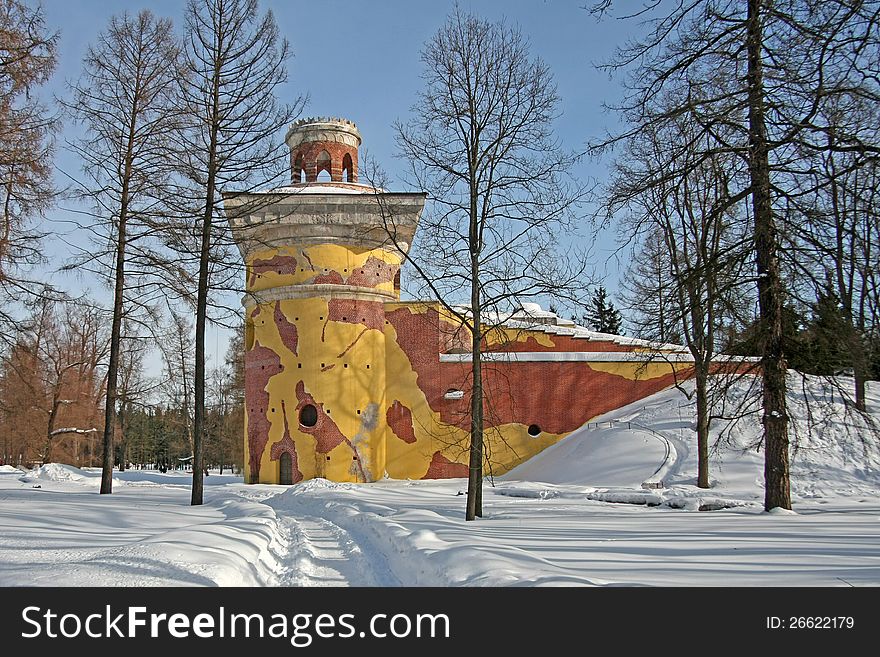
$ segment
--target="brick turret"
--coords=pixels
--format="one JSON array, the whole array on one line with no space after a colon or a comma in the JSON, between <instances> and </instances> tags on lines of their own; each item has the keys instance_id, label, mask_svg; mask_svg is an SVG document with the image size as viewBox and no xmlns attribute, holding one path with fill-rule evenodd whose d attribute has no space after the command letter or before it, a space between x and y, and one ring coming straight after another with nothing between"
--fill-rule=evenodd
<instances>
[{"instance_id":1,"label":"brick turret","mask_svg":"<svg viewBox=\"0 0 880 657\"><path fill-rule=\"evenodd\" d=\"M358 148L361 143L361 136L355 124L348 120L335 117L319 117L300 120L292 124L286 135L286 142L290 148L291 178L293 184L310 183L318 182L318 176L323 170L328 173L332 182L339 183L357 183L358 159Z\"/></svg>"}]
</instances>

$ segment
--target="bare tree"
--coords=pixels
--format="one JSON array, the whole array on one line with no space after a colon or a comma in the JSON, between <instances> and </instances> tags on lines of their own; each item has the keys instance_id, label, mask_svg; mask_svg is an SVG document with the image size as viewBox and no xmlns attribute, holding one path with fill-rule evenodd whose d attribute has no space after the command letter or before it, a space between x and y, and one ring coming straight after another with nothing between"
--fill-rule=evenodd
<instances>
[{"instance_id":1,"label":"bare tree","mask_svg":"<svg viewBox=\"0 0 880 657\"><path fill-rule=\"evenodd\" d=\"M686 115L662 130L628 139L604 198L608 216L621 215L618 230L623 243L637 253L647 244L650 268L632 268L627 272L630 289L639 292L634 300L641 308L642 322L651 326L642 336L666 342L673 326L694 359L693 373L697 423L698 487L709 488L709 433L715 399L722 397L735 378L712 362L722 349L726 326L736 325L737 307L742 300L742 280L752 278L747 257L750 244L741 207L732 201L730 193L741 188L747 173L740 159L730 153L714 152L707 156L697 155L702 161L696 166L688 160L695 154L687 150L670 159L667 154L678 144L690 141L695 127ZM666 172L659 182L653 174L661 169Z\"/></svg>"},{"instance_id":2,"label":"bare tree","mask_svg":"<svg viewBox=\"0 0 880 657\"><path fill-rule=\"evenodd\" d=\"M292 120L304 104L304 99L298 98L291 105L278 103L274 95L276 88L286 81L285 62L289 55L289 43L280 35L271 11L259 17L257 0L189 0L185 13L185 52L187 75L183 81L181 98L190 120L189 130L184 133L179 149L180 169L190 185L185 197L189 202L188 225L195 219L198 230L193 251L198 270L196 298L192 505L203 502L203 438L205 430L205 335L210 293L222 279L240 270L216 263L234 262L233 258L222 258L221 250L232 243L214 229L221 207L220 189L227 186L247 189L256 184L266 184L288 170L283 141L275 139L278 130Z\"/></svg>"},{"instance_id":3,"label":"bare tree","mask_svg":"<svg viewBox=\"0 0 880 657\"><path fill-rule=\"evenodd\" d=\"M466 521L482 515L482 484L484 461L484 419L487 392L484 388L482 354L487 336L527 299L551 296L574 296L582 284L585 261L572 262L559 247L558 239L565 231L586 191L568 173L576 158L562 150L551 131L559 100L549 67L530 53L530 45L518 29L502 23L490 23L456 9L422 50L424 88L409 123L396 125L399 150L409 165L409 183L429 193L430 202L421 222L421 238L415 257L406 257L427 292L439 300L470 334L471 375L469 470ZM388 221L389 234L395 239L393 216Z\"/></svg>"},{"instance_id":4,"label":"bare tree","mask_svg":"<svg viewBox=\"0 0 880 657\"><path fill-rule=\"evenodd\" d=\"M836 127L828 132L828 149L814 155L814 165L801 182L802 196L793 204L789 248L802 254L799 274L809 282L809 293L819 290L832 293L839 307L833 310L839 320L830 338L842 347L846 362L853 370L853 387L850 393L855 409L866 411L865 384L870 375L870 357L869 336L880 325L876 301L880 292L877 265L880 248L880 198L878 188L880 181L880 162L857 152L838 152L833 143L841 131L847 132L848 123L878 122L878 104L851 103L844 107L827 108L835 114L828 122Z\"/></svg>"},{"instance_id":5,"label":"bare tree","mask_svg":"<svg viewBox=\"0 0 880 657\"><path fill-rule=\"evenodd\" d=\"M179 412L179 417L175 420L191 451L194 443L193 430L193 411L194 345L192 324L182 315L172 310L170 324L165 328L160 345L164 366L163 384L159 388L166 401L166 407Z\"/></svg>"},{"instance_id":6,"label":"bare tree","mask_svg":"<svg viewBox=\"0 0 880 657\"><path fill-rule=\"evenodd\" d=\"M144 407L148 401L148 397L156 388L155 383L146 378L144 372L144 358L150 344L131 331L132 326L123 327L120 343L120 352L118 364L118 385L117 394L119 405L117 420L119 432L117 455L120 470L125 470L128 462L128 449L131 437L130 426L132 417L135 411Z\"/></svg>"},{"instance_id":7,"label":"bare tree","mask_svg":"<svg viewBox=\"0 0 880 657\"><path fill-rule=\"evenodd\" d=\"M99 407L103 400L105 384L103 362L107 352L107 336L102 319L103 310L86 302L59 306L50 299L42 298L35 303L31 314L21 325L16 344L3 363L3 384L0 389L3 398L0 404L8 424L29 439L15 448L17 453L44 463L52 462L56 455L58 442L68 435L79 436L97 433L100 418ZM76 461L78 456L75 449L73 454L65 454Z\"/></svg>"},{"instance_id":8,"label":"bare tree","mask_svg":"<svg viewBox=\"0 0 880 657\"><path fill-rule=\"evenodd\" d=\"M680 320L676 299L669 280L671 265L662 231L657 227L646 229L644 233L635 238L628 255L630 259L621 282L624 306L627 310L627 322L636 337L664 344L679 344L682 339Z\"/></svg>"},{"instance_id":9,"label":"bare tree","mask_svg":"<svg viewBox=\"0 0 880 657\"><path fill-rule=\"evenodd\" d=\"M29 226L29 222L48 208L53 198L52 170L53 136L58 123L36 96L35 89L48 80L56 66L58 34L47 30L42 9L16 0L0 0L0 123L0 320L7 326L14 325L13 307L15 302L39 292L45 286L27 279L21 268L41 262L40 233ZM5 340L12 333L0 330L0 339Z\"/></svg>"},{"instance_id":10,"label":"bare tree","mask_svg":"<svg viewBox=\"0 0 880 657\"><path fill-rule=\"evenodd\" d=\"M595 145L598 152L625 139L657 130L684 115L692 115L699 127L696 138L671 149L669 158L685 150L704 156L717 149L740 157L749 172L747 186L730 194L731 198L749 202L758 301L765 460L765 508L790 507L788 416L786 410L786 356L783 337L784 288L779 217L793 190L792 178L801 174L799 153L808 150L819 152L828 148L826 136L830 128L820 110L830 99L857 96L876 102L880 98L872 53L876 53L877 3L852 0L813 2L750 0L746 3L729 0L691 0L662 10L658 1L650 3L634 14L646 22L647 36L623 46L605 69L629 72L626 96L619 108L628 124L623 133ZM832 147L836 150L880 154L872 127L852 130ZM601 13L613 4L607 0L593 8ZM701 157L691 157L694 166L701 164ZM665 172L658 170L656 176L661 181Z\"/></svg>"},{"instance_id":11,"label":"bare tree","mask_svg":"<svg viewBox=\"0 0 880 657\"><path fill-rule=\"evenodd\" d=\"M80 185L80 195L94 204L96 221L89 226L101 246L110 243L110 249L99 248L78 258L74 266L80 268L86 266L106 279L113 288L113 304L104 428L104 451L101 494L112 493L113 444L119 398L117 389L123 321L126 316L126 267L130 260L139 257L152 265L156 260L143 243L154 232L156 207L166 192L169 167L169 134L179 128L180 122L172 101L180 74L179 49L170 20L157 18L147 9L134 17L124 14L112 17L106 30L99 35L97 45L89 48L84 59L82 77L72 89L73 98L67 105L75 119L86 127L86 137L72 146L82 161L87 180ZM135 295L141 305L145 293L141 282Z\"/></svg>"}]
</instances>

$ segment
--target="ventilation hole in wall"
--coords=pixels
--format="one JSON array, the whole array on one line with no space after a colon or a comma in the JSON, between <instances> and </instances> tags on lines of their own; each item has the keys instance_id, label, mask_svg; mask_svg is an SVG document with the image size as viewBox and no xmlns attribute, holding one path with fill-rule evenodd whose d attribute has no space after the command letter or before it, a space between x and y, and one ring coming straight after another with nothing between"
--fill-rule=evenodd
<instances>
[{"instance_id":1,"label":"ventilation hole in wall","mask_svg":"<svg viewBox=\"0 0 880 657\"><path fill-rule=\"evenodd\" d=\"M316 425L318 417L317 408L311 404L306 404L300 411L299 421L300 425L307 427L312 427Z\"/></svg>"},{"instance_id":2,"label":"ventilation hole in wall","mask_svg":"<svg viewBox=\"0 0 880 657\"><path fill-rule=\"evenodd\" d=\"M344 368L348 368L348 364L346 363L344 363Z\"/></svg>"},{"instance_id":3,"label":"ventilation hole in wall","mask_svg":"<svg viewBox=\"0 0 880 657\"><path fill-rule=\"evenodd\" d=\"M273 407L271 410L272 414L273 413L275 412L275 408Z\"/></svg>"},{"instance_id":4,"label":"ventilation hole in wall","mask_svg":"<svg viewBox=\"0 0 880 657\"><path fill-rule=\"evenodd\" d=\"M297 317L295 317L295 321L299 321L299 318Z\"/></svg>"},{"instance_id":5,"label":"ventilation hole in wall","mask_svg":"<svg viewBox=\"0 0 880 657\"><path fill-rule=\"evenodd\" d=\"M321 317L320 315L319 320L323 321L324 317L322 315Z\"/></svg>"},{"instance_id":6,"label":"ventilation hole in wall","mask_svg":"<svg viewBox=\"0 0 880 657\"><path fill-rule=\"evenodd\" d=\"M359 409L357 409L356 413L359 414L361 413L361 410Z\"/></svg>"},{"instance_id":7,"label":"ventilation hole in wall","mask_svg":"<svg viewBox=\"0 0 880 657\"><path fill-rule=\"evenodd\" d=\"M330 413L330 409L324 409L325 412L328 416Z\"/></svg>"},{"instance_id":8,"label":"ventilation hole in wall","mask_svg":"<svg viewBox=\"0 0 880 657\"><path fill-rule=\"evenodd\" d=\"M298 363L297 366L298 369L301 369L302 368L302 364L300 363Z\"/></svg>"},{"instance_id":9,"label":"ventilation hole in wall","mask_svg":"<svg viewBox=\"0 0 880 657\"><path fill-rule=\"evenodd\" d=\"M342 319L343 322L347 321L347 317L343 316Z\"/></svg>"},{"instance_id":10,"label":"ventilation hole in wall","mask_svg":"<svg viewBox=\"0 0 880 657\"><path fill-rule=\"evenodd\" d=\"M328 455L326 458L327 461L330 461L331 459L332 458Z\"/></svg>"},{"instance_id":11,"label":"ventilation hole in wall","mask_svg":"<svg viewBox=\"0 0 880 657\"><path fill-rule=\"evenodd\" d=\"M367 364L366 367L366 369L370 369L370 364Z\"/></svg>"},{"instance_id":12,"label":"ventilation hole in wall","mask_svg":"<svg viewBox=\"0 0 880 657\"><path fill-rule=\"evenodd\" d=\"M344 273L347 273L348 270L346 269L344 269Z\"/></svg>"},{"instance_id":13,"label":"ventilation hole in wall","mask_svg":"<svg viewBox=\"0 0 880 657\"><path fill-rule=\"evenodd\" d=\"M542 431L540 427L535 424L530 424L527 430L528 434L532 437L536 437L540 435Z\"/></svg>"},{"instance_id":14,"label":"ventilation hole in wall","mask_svg":"<svg viewBox=\"0 0 880 657\"><path fill-rule=\"evenodd\" d=\"M321 363L321 368L324 368L325 367L325 363Z\"/></svg>"},{"instance_id":15,"label":"ventilation hole in wall","mask_svg":"<svg viewBox=\"0 0 880 657\"><path fill-rule=\"evenodd\" d=\"M282 273L280 269L276 271L278 272L277 273L280 275Z\"/></svg>"},{"instance_id":16,"label":"ventilation hole in wall","mask_svg":"<svg viewBox=\"0 0 880 657\"><path fill-rule=\"evenodd\" d=\"M358 459L358 457L357 456L353 456L352 459L353 461L357 461Z\"/></svg>"},{"instance_id":17,"label":"ventilation hole in wall","mask_svg":"<svg viewBox=\"0 0 880 657\"><path fill-rule=\"evenodd\" d=\"M265 365L262 365L261 368L261 370L265 370Z\"/></svg>"}]
</instances>

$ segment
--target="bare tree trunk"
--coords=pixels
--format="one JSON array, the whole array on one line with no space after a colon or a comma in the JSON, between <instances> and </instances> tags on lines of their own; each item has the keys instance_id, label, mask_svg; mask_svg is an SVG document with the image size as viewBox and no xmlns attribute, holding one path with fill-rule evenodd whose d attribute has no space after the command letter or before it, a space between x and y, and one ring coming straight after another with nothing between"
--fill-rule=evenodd
<instances>
[{"instance_id":1,"label":"bare tree trunk","mask_svg":"<svg viewBox=\"0 0 880 657\"><path fill-rule=\"evenodd\" d=\"M868 367L867 356L861 334L855 327L850 327L850 334L848 342L850 356L853 365L855 404L856 409L862 412L866 412L866 381L868 377Z\"/></svg>"},{"instance_id":2,"label":"bare tree trunk","mask_svg":"<svg viewBox=\"0 0 880 657\"><path fill-rule=\"evenodd\" d=\"M204 472L203 443L205 419L205 334L207 314L207 299L209 284L208 277L209 273L211 228L214 209L215 162L217 133L215 127L211 133L211 139L205 211L203 217L199 275L196 315L194 396L193 453L193 477L191 505L201 505L203 501L203 488ZM214 77L215 91L215 116L219 105L219 70Z\"/></svg>"},{"instance_id":3,"label":"bare tree trunk","mask_svg":"<svg viewBox=\"0 0 880 657\"><path fill-rule=\"evenodd\" d=\"M480 301L478 256L472 255L471 303L472 321L472 371L471 420L467 501L466 510L466 521L471 521L478 517L482 517L481 492L482 486L483 444L483 397L481 355L482 351L481 338L481 301Z\"/></svg>"},{"instance_id":4,"label":"bare tree trunk","mask_svg":"<svg viewBox=\"0 0 880 657\"><path fill-rule=\"evenodd\" d=\"M42 461L45 464L52 462L52 448L54 444L54 437L53 433L55 428L55 424L60 403L58 398L58 394L56 391L48 421L45 446L44 445ZM60 388L60 384L58 384L59 390Z\"/></svg>"},{"instance_id":5,"label":"bare tree trunk","mask_svg":"<svg viewBox=\"0 0 880 657\"><path fill-rule=\"evenodd\" d=\"M747 80L748 90L751 192L755 226L755 245L757 257L758 286L761 332L761 354L763 389L763 418L765 449L765 511L777 507L791 509L790 499L788 421L786 409L786 376L787 366L783 349L782 330L782 289L778 256L778 237L771 204L769 153L765 118L762 61L763 37L761 19L762 0L749 0L747 35L748 67Z\"/></svg>"},{"instance_id":6,"label":"bare tree trunk","mask_svg":"<svg viewBox=\"0 0 880 657\"><path fill-rule=\"evenodd\" d=\"M105 404L105 420L103 436L103 448L102 471L100 494L112 494L112 476L114 461L114 435L116 420L117 388L121 343L121 333L125 276L126 223L128 206L128 188L131 175L131 160L129 155L126 162L126 171L123 184L122 201L119 217L115 269L114 300ZM132 146L133 125L129 135L129 153Z\"/></svg>"},{"instance_id":7,"label":"bare tree trunk","mask_svg":"<svg viewBox=\"0 0 880 657\"><path fill-rule=\"evenodd\" d=\"M710 413L710 408L708 396L708 368L700 365L695 368L696 403L697 421L698 467L698 480L697 484L699 488L709 488L709 467L708 444L710 423L709 419Z\"/></svg>"}]
</instances>

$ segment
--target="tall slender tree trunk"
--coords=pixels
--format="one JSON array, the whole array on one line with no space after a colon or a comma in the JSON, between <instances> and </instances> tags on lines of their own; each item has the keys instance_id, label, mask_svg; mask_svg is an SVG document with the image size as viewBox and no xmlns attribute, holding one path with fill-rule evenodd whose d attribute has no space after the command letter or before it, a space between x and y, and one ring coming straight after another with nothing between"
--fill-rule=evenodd
<instances>
[{"instance_id":1,"label":"tall slender tree trunk","mask_svg":"<svg viewBox=\"0 0 880 657\"><path fill-rule=\"evenodd\" d=\"M764 94L762 64L763 39L761 17L764 0L748 0L747 42L748 62L747 83L748 91L750 158L749 162L756 248L761 335L761 364L763 388L763 419L765 450L765 511L777 507L790 509L788 418L786 410L786 364L782 336L782 289L778 256L778 237L771 205L769 154L764 108Z\"/></svg>"},{"instance_id":2,"label":"tall slender tree trunk","mask_svg":"<svg viewBox=\"0 0 880 657\"><path fill-rule=\"evenodd\" d=\"M195 336L195 369L193 390L194 396L193 449L193 462L192 505L201 505L203 500L204 466L203 450L205 419L205 385L206 379L205 346L205 334L207 315L207 300L209 284L210 244L212 221L214 210L214 187L216 180L217 113L219 105L219 71L215 71L214 81L214 121L211 134L205 204L202 227L199 275L197 297Z\"/></svg>"},{"instance_id":3,"label":"tall slender tree trunk","mask_svg":"<svg viewBox=\"0 0 880 657\"><path fill-rule=\"evenodd\" d=\"M697 421L698 467L698 488L709 488L709 460L708 453L709 419L708 380L708 368L700 365L695 368L696 403Z\"/></svg>"},{"instance_id":4,"label":"tall slender tree trunk","mask_svg":"<svg viewBox=\"0 0 880 657\"><path fill-rule=\"evenodd\" d=\"M119 221L115 273L113 316L111 328L110 351L107 377L103 442L102 472L100 494L108 494L112 493L112 476L114 461L114 433L116 421L116 414L118 373L121 345L121 329L123 309L125 246L126 248L126 218L128 201L127 197L128 181L126 178L123 189L123 201Z\"/></svg>"},{"instance_id":5,"label":"tall slender tree trunk","mask_svg":"<svg viewBox=\"0 0 880 657\"><path fill-rule=\"evenodd\" d=\"M472 256L471 300L472 322L472 373L471 418L469 469L466 521L470 521L482 516L482 499L483 429L483 395L481 357L481 311L480 302L478 261L476 256Z\"/></svg>"},{"instance_id":6,"label":"tall slender tree trunk","mask_svg":"<svg viewBox=\"0 0 880 657\"><path fill-rule=\"evenodd\" d=\"M204 475L203 442L205 418L205 336L207 307L210 237L213 208L213 192L214 176L213 171L209 171L208 190L203 220L196 315L194 405L193 444L193 458L192 462L193 474L191 505L199 505L203 504L203 479Z\"/></svg>"},{"instance_id":7,"label":"tall slender tree trunk","mask_svg":"<svg viewBox=\"0 0 880 657\"><path fill-rule=\"evenodd\" d=\"M132 175L132 156L137 115L137 106L134 102L131 112L121 193L116 250L113 313L111 328L109 361L108 365L105 402L105 418L103 436L102 472L100 494L110 494L112 490L112 476L114 461L114 437L115 429L119 363L120 359L125 277L125 255L127 243L127 222L130 197L130 182Z\"/></svg>"}]
</instances>

